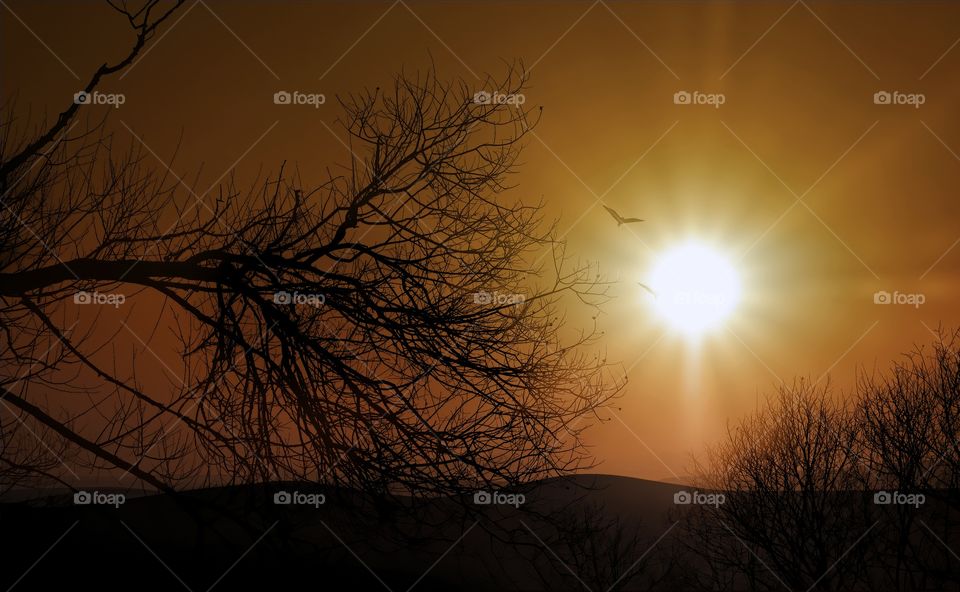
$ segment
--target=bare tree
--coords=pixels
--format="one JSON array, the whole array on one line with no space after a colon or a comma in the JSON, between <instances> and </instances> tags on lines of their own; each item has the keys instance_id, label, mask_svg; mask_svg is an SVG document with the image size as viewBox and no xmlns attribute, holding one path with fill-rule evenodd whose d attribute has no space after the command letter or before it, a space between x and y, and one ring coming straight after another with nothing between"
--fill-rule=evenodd
<instances>
[{"instance_id":1,"label":"bare tree","mask_svg":"<svg viewBox=\"0 0 960 592\"><path fill-rule=\"evenodd\" d=\"M6 418L0 417L0 495L6 494L15 487L28 488L58 483L69 487L69 475L63 475L64 469L61 463L65 457L69 458L67 445L60 439L53 436L47 427L34 421L26 414L20 413Z\"/></svg>"},{"instance_id":2,"label":"bare tree","mask_svg":"<svg viewBox=\"0 0 960 592\"><path fill-rule=\"evenodd\" d=\"M610 592L624 590L653 590L664 580L672 567L669 562L658 559L650 553L659 541L645 539L639 531L638 523L613 514L604 504L581 501L551 513L536 527L544 543L534 548L538 552L529 559L545 588L552 590L592 590Z\"/></svg>"},{"instance_id":3,"label":"bare tree","mask_svg":"<svg viewBox=\"0 0 960 592\"><path fill-rule=\"evenodd\" d=\"M862 438L861 448L871 467L864 484L867 489L924 496L926 502L921 505L897 504L883 505L878 508L886 524L881 570L887 577L887 585L894 589L930 589L944 584L944 579L958 583L950 547L959 543L958 530L960 450L960 350L957 332L949 333L941 330L931 348L917 348L910 352L887 373L862 374L858 382L859 406L858 421Z\"/></svg>"},{"instance_id":4,"label":"bare tree","mask_svg":"<svg viewBox=\"0 0 960 592\"><path fill-rule=\"evenodd\" d=\"M831 396L828 387L799 382L783 390L768 407L743 420L712 453L702 470L702 486L724 492L727 498L723 505L695 507L686 515L688 551L696 554L693 586L714 589L753 589L800 588L925 590L957 586L954 551L958 538L957 503L958 422L960 407L960 334L941 331L932 348L917 348L886 372L862 373L844 405Z\"/></svg>"},{"instance_id":5,"label":"bare tree","mask_svg":"<svg viewBox=\"0 0 960 592\"><path fill-rule=\"evenodd\" d=\"M157 489L277 479L328 480L373 491L461 492L482 483L513 483L560 473L588 463L577 434L586 424L572 421L590 414L621 389L623 378L587 348L597 333L564 329L561 307L576 302L596 307L604 300L606 286L589 266L570 267L538 205L503 200L523 139L540 112L508 104L477 102L468 84L443 82L433 71L397 77L390 87L338 98L353 157L316 186L306 186L286 167L243 188L231 177L206 198L134 146L126 150L101 124L81 126L73 103L51 125L34 132L7 103L0 136L0 216L2 365L0 411L38 423L77 453L77 462L133 476ZM81 332L90 308L71 305L78 291L123 294L172 326L184 360L179 380L171 385L138 379L137 362L104 357L114 336L95 328ZM102 79L127 67L174 9L153 0L136 12L117 5L138 34L129 54L113 66L100 66L84 89L90 93ZM485 79L483 85L509 94L523 91L523 73L512 67L502 80ZM37 356L39 342L52 344L48 353Z\"/></svg>"},{"instance_id":6,"label":"bare tree","mask_svg":"<svg viewBox=\"0 0 960 592\"><path fill-rule=\"evenodd\" d=\"M762 590L782 588L848 589L864 576L864 556L871 541L860 539L871 530L870 514L864 496L858 492L862 471L856 447L857 431L850 412L831 396L829 386L802 381L783 387L769 404L731 429L727 439L711 451L706 467L701 468L703 487L724 493L723 504L693 506L684 518L691 550L704 559L705 580L714 584L725 581L725 588Z\"/></svg>"},{"instance_id":7,"label":"bare tree","mask_svg":"<svg viewBox=\"0 0 960 592\"><path fill-rule=\"evenodd\" d=\"M941 332L931 349L917 348L908 354L887 373L861 374L858 383L860 403L860 421L863 426L864 447L870 453L872 484L881 487L900 487L906 489L958 490L957 471L960 466L960 445L957 441L960 433L960 332L952 334Z\"/></svg>"}]
</instances>

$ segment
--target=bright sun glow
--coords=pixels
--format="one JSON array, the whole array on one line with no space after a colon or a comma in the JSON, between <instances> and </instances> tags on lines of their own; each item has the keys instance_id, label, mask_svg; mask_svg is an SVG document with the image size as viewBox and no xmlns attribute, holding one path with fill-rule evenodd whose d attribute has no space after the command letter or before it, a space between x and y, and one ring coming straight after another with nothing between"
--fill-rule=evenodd
<instances>
[{"instance_id":1,"label":"bright sun glow","mask_svg":"<svg viewBox=\"0 0 960 592\"><path fill-rule=\"evenodd\" d=\"M672 326L689 336L698 336L719 324L735 309L740 297L740 278L731 263L716 251L700 243L686 243L663 253L656 262L650 276L649 284L656 297L654 302L661 317Z\"/></svg>"}]
</instances>

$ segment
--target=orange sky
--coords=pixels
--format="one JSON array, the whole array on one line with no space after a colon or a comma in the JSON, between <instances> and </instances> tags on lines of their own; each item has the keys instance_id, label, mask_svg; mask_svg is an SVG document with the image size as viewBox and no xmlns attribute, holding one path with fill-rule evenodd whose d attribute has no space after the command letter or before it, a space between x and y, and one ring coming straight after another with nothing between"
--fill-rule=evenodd
<instances>
[{"instance_id":1,"label":"orange sky","mask_svg":"<svg viewBox=\"0 0 960 592\"><path fill-rule=\"evenodd\" d=\"M280 3L272 7L212 1L187 5L122 80L114 76L99 90L123 93L127 102L109 115L119 143L134 141L126 125L166 162L183 137L173 169L185 178L201 169L198 194L234 165L240 180L296 162L305 180L322 178L326 165L345 161L346 149L332 136L339 111L333 96L388 83L399 70L425 69L433 58L441 75L479 85L477 76L502 74L505 61L522 59L531 74L526 103L545 106L543 120L526 146L513 195L546 202L548 217L558 217L573 256L599 262L604 272L623 280L599 321L609 359L622 360L631 380L623 398L587 436L604 472L659 479L687 472L690 453L698 452L782 379L831 373L837 386L848 385L857 366L882 367L914 343L929 341L936 325L957 326L960 259L960 206L955 189L960 178L959 48L960 6L941 3L828 4L824 3L547 3L539 2ZM92 69L124 52L130 35L121 19L100 5L10 2L1 19L5 96L15 89L20 104L55 116L70 100ZM700 239L730 253L744 277L744 301L725 327L694 351L653 314L636 282L643 280L657 253L686 238ZM273 105L272 94L279 90L324 93L329 100L319 109ZM924 293L927 302L919 308L872 303L875 290ZM723 106L674 105L673 94L681 90L724 94ZM873 94L879 90L924 94L924 105L874 105ZM618 229L596 203L600 201L647 222ZM142 313L131 327L147 337L153 317ZM572 310L571 322L588 322L589 310ZM174 355L162 340L150 343L161 356Z\"/></svg>"}]
</instances>

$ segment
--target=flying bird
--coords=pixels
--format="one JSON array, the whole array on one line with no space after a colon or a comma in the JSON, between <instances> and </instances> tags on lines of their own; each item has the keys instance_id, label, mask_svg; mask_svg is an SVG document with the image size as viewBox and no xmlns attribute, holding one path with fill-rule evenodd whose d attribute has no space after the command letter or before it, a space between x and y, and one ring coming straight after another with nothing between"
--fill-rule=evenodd
<instances>
[{"instance_id":1,"label":"flying bird","mask_svg":"<svg viewBox=\"0 0 960 592\"><path fill-rule=\"evenodd\" d=\"M611 208L606 206L603 206L618 223L618 226L625 224L633 223L638 222L642 222L645 220L637 218L625 218L617 212Z\"/></svg>"}]
</instances>

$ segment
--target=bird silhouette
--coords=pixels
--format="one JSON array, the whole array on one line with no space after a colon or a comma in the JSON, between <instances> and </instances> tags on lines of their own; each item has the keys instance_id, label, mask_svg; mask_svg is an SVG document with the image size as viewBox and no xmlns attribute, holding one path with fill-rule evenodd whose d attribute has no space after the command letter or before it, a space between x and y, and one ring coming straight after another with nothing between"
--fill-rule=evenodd
<instances>
[{"instance_id":1,"label":"bird silhouette","mask_svg":"<svg viewBox=\"0 0 960 592\"><path fill-rule=\"evenodd\" d=\"M633 223L638 222L643 222L643 219L635 218L626 218L622 216L617 212L613 209L607 206L603 206L617 222L619 226L625 224Z\"/></svg>"}]
</instances>

